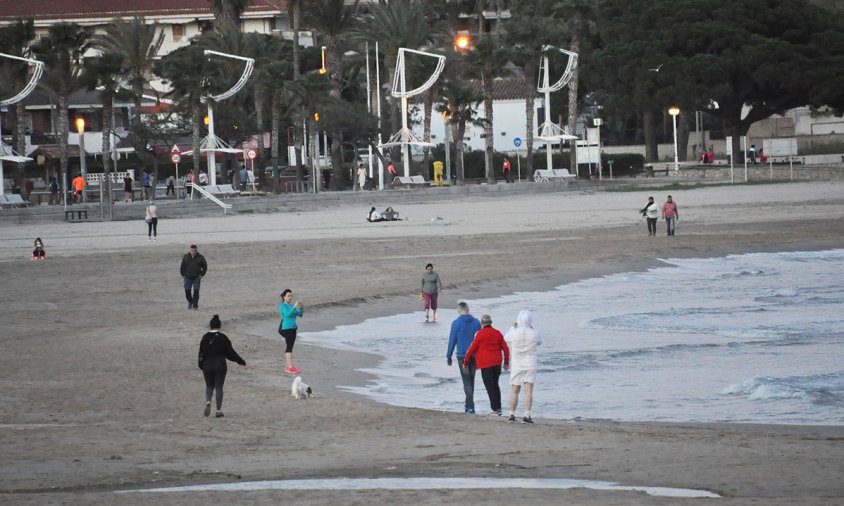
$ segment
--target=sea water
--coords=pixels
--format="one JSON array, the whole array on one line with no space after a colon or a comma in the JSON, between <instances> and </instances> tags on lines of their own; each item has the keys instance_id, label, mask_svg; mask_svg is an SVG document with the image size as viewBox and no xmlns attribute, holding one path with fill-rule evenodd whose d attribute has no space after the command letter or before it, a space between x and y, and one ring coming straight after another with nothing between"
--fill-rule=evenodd
<instances>
[{"instance_id":1,"label":"sea water","mask_svg":"<svg viewBox=\"0 0 844 506\"><path fill-rule=\"evenodd\" d=\"M543 335L532 415L539 418L814 424L844 425L844 250L816 252L760 253L709 259L663 259L665 266L643 272L618 274L566 284L545 292L521 292L501 297L467 300L475 317L490 313L494 326L505 333L522 308L534 310L534 325ZM388 404L463 412L463 388L456 365L447 366L445 357L451 320L457 316L455 309L439 310L437 323L425 323L423 311L378 318L320 333L302 333L303 342L381 354L384 358L377 367L365 370L376 378L364 386L347 386L343 388ZM476 379L475 402L478 412L490 411L480 374ZM500 380L505 411L509 394L509 376L505 372Z\"/></svg>"}]
</instances>

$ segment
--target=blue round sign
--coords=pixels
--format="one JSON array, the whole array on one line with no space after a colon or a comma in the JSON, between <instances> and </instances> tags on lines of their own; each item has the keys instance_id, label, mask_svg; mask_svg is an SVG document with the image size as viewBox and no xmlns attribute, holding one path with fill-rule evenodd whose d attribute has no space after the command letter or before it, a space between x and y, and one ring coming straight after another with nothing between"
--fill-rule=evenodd
<instances>
[{"instance_id":1,"label":"blue round sign","mask_svg":"<svg viewBox=\"0 0 844 506\"><path fill-rule=\"evenodd\" d=\"M522 142L521 138L517 137L513 139L513 142L515 147L517 147L517 148L521 146Z\"/></svg>"}]
</instances>

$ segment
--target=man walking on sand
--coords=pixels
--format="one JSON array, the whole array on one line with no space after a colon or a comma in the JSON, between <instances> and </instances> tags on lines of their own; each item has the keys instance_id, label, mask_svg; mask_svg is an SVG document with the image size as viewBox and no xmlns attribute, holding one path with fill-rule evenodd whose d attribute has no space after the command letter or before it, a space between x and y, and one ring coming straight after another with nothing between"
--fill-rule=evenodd
<instances>
[{"instance_id":1,"label":"man walking on sand","mask_svg":"<svg viewBox=\"0 0 844 506\"><path fill-rule=\"evenodd\" d=\"M461 301L458 305L459 316L452 322L447 351L447 365L452 366L452 355L456 347L456 354L465 394L464 413L471 414L475 413L473 397L474 393L476 362L474 356L464 365L465 356L476 334L481 328L480 321L471 315L468 304Z\"/></svg>"},{"instance_id":2,"label":"man walking on sand","mask_svg":"<svg viewBox=\"0 0 844 506\"><path fill-rule=\"evenodd\" d=\"M667 201L662 208L662 216L667 225L667 236L675 236L676 222L679 218L679 214L677 204L672 200L672 196L667 196Z\"/></svg>"},{"instance_id":3,"label":"man walking on sand","mask_svg":"<svg viewBox=\"0 0 844 506\"><path fill-rule=\"evenodd\" d=\"M191 245L188 253L184 255L181 263L180 272L184 280L184 285L185 295L188 301L188 309L198 310L198 304L201 279L207 272L207 264L205 258L199 253L196 245Z\"/></svg>"},{"instance_id":4,"label":"man walking on sand","mask_svg":"<svg viewBox=\"0 0 844 506\"><path fill-rule=\"evenodd\" d=\"M532 311L524 310L519 313L516 324L507 331L504 339L508 344L511 356L511 372L510 376L511 390L509 405L509 423L516 423L515 413L518 403L518 396L523 385L525 391L524 414L521 423L533 424L530 412L533 398L533 388L535 381L537 366L537 347L543 343L542 336L532 326Z\"/></svg>"}]
</instances>

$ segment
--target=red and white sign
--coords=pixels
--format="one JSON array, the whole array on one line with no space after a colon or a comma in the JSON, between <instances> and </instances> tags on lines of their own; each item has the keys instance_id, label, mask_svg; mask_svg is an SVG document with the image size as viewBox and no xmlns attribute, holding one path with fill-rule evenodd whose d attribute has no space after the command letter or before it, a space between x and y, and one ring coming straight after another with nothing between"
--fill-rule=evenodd
<instances>
[{"instance_id":1,"label":"red and white sign","mask_svg":"<svg viewBox=\"0 0 844 506\"><path fill-rule=\"evenodd\" d=\"M257 156L257 152L255 149L251 148L246 150L246 155L250 160L254 160Z\"/></svg>"},{"instance_id":2,"label":"red and white sign","mask_svg":"<svg viewBox=\"0 0 844 506\"><path fill-rule=\"evenodd\" d=\"M180 153L181 151L177 144L174 144L171 150L171 153Z\"/></svg>"},{"instance_id":3,"label":"red and white sign","mask_svg":"<svg viewBox=\"0 0 844 506\"><path fill-rule=\"evenodd\" d=\"M174 163L179 163L181 159L181 158L180 154L177 152L173 152L171 155L171 161Z\"/></svg>"}]
</instances>

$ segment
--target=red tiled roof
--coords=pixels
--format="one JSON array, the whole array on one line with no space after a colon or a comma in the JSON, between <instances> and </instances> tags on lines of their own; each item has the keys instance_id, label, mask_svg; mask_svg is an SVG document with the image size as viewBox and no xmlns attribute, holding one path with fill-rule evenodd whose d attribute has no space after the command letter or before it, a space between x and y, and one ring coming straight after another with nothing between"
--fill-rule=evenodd
<instances>
[{"instance_id":1,"label":"red tiled roof","mask_svg":"<svg viewBox=\"0 0 844 506\"><path fill-rule=\"evenodd\" d=\"M0 0L0 20L5 21L31 17L37 20L70 20L84 18L108 18L119 17L210 14L211 9L209 0L37 0L28 2L23 0ZM254 0L247 9L245 13L277 11L285 8L285 0Z\"/></svg>"}]
</instances>

